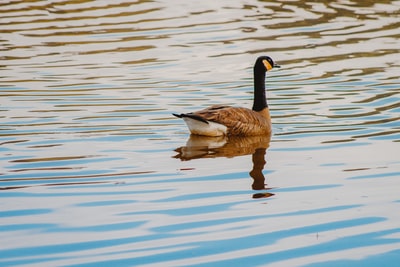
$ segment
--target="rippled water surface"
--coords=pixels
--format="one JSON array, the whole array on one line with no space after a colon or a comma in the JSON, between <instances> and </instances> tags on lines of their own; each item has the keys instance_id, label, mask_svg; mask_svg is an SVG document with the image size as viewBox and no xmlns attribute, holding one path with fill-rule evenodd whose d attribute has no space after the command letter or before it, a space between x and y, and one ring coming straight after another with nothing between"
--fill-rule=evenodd
<instances>
[{"instance_id":1,"label":"rippled water surface","mask_svg":"<svg viewBox=\"0 0 400 267\"><path fill-rule=\"evenodd\" d=\"M394 266L400 261L400 98L399 94L400 1L174 1L61 1L0 1L0 155L0 266ZM172 112L188 112L214 104L227 104L252 107L252 67L258 55L270 55L282 68L267 72L267 92L273 123L273 135L269 137L237 138L210 138L190 137L184 122L171 116Z\"/></svg>"}]
</instances>

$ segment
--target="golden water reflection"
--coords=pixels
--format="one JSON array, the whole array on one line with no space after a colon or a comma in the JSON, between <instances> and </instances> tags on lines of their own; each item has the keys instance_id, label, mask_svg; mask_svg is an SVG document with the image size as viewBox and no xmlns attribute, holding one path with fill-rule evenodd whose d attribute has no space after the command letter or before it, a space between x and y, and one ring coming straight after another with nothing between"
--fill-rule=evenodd
<instances>
[{"instance_id":1,"label":"golden water reflection","mask_svg":"<svg viewBox=\"0 0 400 267\"><path fill-rule=\"evenodd\" d=\"M239 156L252 155L252 168L248 175L253 179L252 188L254 190L268 190L263 171L266 163L265 156L270 143L271 135L263 136L257 136L243 137L239 136L233 137L227 137L223 136L217 137L210 137L194 135L190 135L185 146L182 146L174 150L179 153L173 157L185 161L203 158L210 158L225 157L230 158ZM253 198L265 198L273 196L275 194L268 192L261 192L253 194Z\"/></svg>"}]
</instances>

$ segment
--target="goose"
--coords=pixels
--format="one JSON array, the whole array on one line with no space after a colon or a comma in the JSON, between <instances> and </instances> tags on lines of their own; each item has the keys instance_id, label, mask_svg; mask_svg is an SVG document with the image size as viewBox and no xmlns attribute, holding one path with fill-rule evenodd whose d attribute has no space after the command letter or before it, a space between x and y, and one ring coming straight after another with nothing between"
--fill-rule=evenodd
<instances>
[{"instance_id":1,"label":"goose","mask_svg":"<svg viewBox=\"0 0 400 267\"><path fill-rule=\"evenodd\" d=\"M271 133L271 120L265 92L265 80L266 72L274 68L278 67L270 57L266 56L261 56L257 58L253 68L254 82L254 97L252 109L222 105L216 105L194 112L178 114L173 113L174 116L183 119L187 125L191 134L207 136L248 136L267 135Z\"/></svg>"}]
</instances>

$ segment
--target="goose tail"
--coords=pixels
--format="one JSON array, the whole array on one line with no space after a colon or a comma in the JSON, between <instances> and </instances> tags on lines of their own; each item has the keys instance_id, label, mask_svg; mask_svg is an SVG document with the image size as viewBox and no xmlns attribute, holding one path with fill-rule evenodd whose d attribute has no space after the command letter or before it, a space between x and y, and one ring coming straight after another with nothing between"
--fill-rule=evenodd
<instances>
[{"instance_id":1,"label":"goose tail","mask_svg":"<svg viewBox=\"0 0 400 267\"><path fill-rule=\"evenodd\" d=\"M181 114L171 113L176 117L181 118L185 119L183 118L188 118L199 121L204 123L209 124L209 122L205 119L200 116L190 113L184 114L183 113Z\"/></svg>"},{"instance_id":2,"label":"goose tail","mask_svg":"<svg viewBox=\"0 0 400 267\"><path fill-rule=\"evenodd\" d=\"M215 122L209 121L208 121L200 116L191 113L185 114L177 114L173 113L174 116L183 119L187 125L191 133L192 134L208 136L222 136L227 134L227 130L228 130L226 126Z\"/></svg>"}]
</instances>

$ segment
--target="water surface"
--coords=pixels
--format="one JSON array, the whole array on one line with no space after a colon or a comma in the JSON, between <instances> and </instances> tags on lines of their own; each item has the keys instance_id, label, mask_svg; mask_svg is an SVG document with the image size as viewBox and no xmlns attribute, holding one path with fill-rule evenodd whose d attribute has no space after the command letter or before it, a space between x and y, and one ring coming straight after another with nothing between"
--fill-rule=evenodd
<instances>
[{"instance_id":1,"label":"water surface","mask_svg":"<svg viewBox=\"0 0 400 267\"><path fill-rule=\"evenodd\" d=\"M5 266L386 266L396 266L400 259L399 179L400 175L399 19L400 1L357 2L353 1L294 2L290 1L111 1L7 1L0 4L0 115L1 189L0 265ZM250 138L206 138L190 137L184 123L172 116L171 112L188 112L214 104L227 104L252 107L252 65L258 55L269 55L283 67L267 73L267 92L273 123L273 136Z\"/></svg>"}]
</instances>

